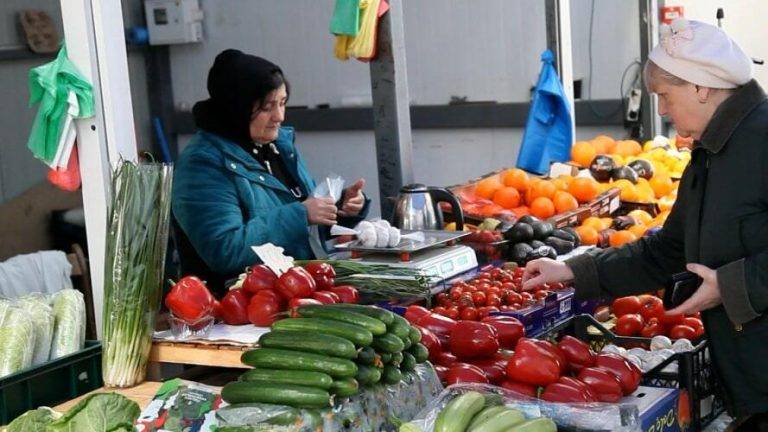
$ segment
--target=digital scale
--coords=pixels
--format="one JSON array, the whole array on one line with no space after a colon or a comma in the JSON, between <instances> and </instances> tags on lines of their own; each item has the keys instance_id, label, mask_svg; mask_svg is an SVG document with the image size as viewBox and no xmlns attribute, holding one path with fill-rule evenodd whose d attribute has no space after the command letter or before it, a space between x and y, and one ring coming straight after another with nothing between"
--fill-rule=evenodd
<instances>
[{"instance_id":1,"label":"digital scale","mask_svg":"<svg viewBox=\"0 0 768 432\"><path fill-rule=\"evenodd\" d=\"M392 254L367 254L358 259L368 264L386 265L392 267L413 269L430 278L430 287L434 285L477 267L478 263L475 251L470 247L462 245L455 245L432 248L412 254L409 261L402 261L398 255Z\"/></svg>"}]
</instances>

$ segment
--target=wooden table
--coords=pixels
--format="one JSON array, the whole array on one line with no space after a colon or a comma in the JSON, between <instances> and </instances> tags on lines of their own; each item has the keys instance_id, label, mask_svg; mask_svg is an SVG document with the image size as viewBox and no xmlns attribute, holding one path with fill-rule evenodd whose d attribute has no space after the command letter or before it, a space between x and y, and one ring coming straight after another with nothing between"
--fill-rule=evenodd
<instances>
[{"instance_id":1,"label":"wooden table","mask_svg":"<svg viewBox=\"0 0 768 432\"><path fill-rule=\"evenodd\" d=\"M252 347L225 345L199 344L187 343L165 342L156 342L153 343L149 359L150 362L164 363L171 363L234 368L251 368L240 361L241 355Z\"/></svg>"},{"instance_id":2,"label":"wooden table","mask_svg":"<svg viewBox=\"0 0 768 432\"><path fill-rule=\"evenodd\" d=\"M103 387L56 406L52 407L55 411L63 413L67 411L84 398L91 394L95 393L112 392L120 394L134 401L143 409L151 401L162 384L161 382L150 381L146 381L134 387L119 389L108 389Z\"/></svg>"}]
</instances>

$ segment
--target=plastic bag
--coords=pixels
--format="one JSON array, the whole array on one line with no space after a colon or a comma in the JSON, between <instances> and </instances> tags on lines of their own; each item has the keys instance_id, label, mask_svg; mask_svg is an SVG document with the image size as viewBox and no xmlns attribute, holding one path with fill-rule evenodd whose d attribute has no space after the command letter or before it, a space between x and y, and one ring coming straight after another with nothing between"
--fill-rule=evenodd
<instances>
[{"instance_id":1,"label":"plastic bag","mask_svg":"<svg viewBox=\"0 0 768 432\"><path fill-rule=\"evenodd\" d=\"M341 176L331 173L322 181L318 183L310 195L315 198L324 198L331 197L335 203L341 198L345 181ZM323 243L319 228L316 224L309 227L309 242L316 259L323 259L327 257L327 253Z\"/></svg>"},{"instance_id":2,"label":"plastic bag","mask_svg":"<svg viewBox=\"0 0 768 432\"><path fill-rule=\"evenodd\" d=\"M28 317L26 312L15 306L11 306L6 309L2 323L0 323L0 377L6 376L27 368L31 366L35 344L35 329L32 320Z\"/></svg>"},{"instance_id":3,"label":"plastic bag","mask_svg":"<svg viewBox=\"0 0 768 432\"><path fill-rule=\"evenodd\" d=\"M33 356L32 365L36 365L44 363L49 360L54 328L54 317L53 310L49 304L48 299L42 294L36 293L22 298L17 301L17 306L25 311L34 324L35 332L35 346Z\"/></svg>"},{"instance_id":4,"label":"plastic bag","mask_svg":"<svg viewBox=\"0 0 768 432\"><path fill-rule=\"evenodd\" d=\"M86 318L85 315L85 305L82 293L73 289L65 289L53 295L52 300L54 320L54 331L51 346L50 359L55 359L79 351L84 347Z\"/></svg>"},{"instance_id":5,"label":"plastic bag","mask_svg":"<svg viewBox=\"0 0 768 432\"><path fill-rule=\"evenodd\" d=\"M584 430L606 430L624 432L641 432L641 425L637 406L630 404L618 404L600 403L578 404L552 403L527 397L500 387L483 384L466 383L453 385L447 388L426 408L405 426L401 427L401 431L411 431L432 432L438 416L443 409L455 398L470 391L478 392L486 396L486 406L503 403L506 407L521 411L527 420L543 417L552 419L558 427L570 428Z\"/></svg>"},{"instance_id":6,"label":"plastic bag","mask_svg":"<svg viewBox=\"0 0 768 432\"><path fill-rule=\"evenodd\" d=\"M73 192L79 189L81 185L81 181L79 161L77 147L72 147L71 154L66 168L53 168L48 171L47 176L48 181L55 186L65 191Z\"/></svg>"}]
</instances>

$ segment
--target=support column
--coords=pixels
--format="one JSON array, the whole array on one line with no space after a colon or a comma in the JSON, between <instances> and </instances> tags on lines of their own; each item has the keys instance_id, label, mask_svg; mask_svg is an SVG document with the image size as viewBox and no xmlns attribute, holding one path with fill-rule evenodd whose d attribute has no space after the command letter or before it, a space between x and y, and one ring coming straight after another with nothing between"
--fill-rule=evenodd
<instances>
[{"instance_id":1,"label":"support column","mask_svg":"<svg viewBox=\"0 0 768 432\"><path fill-rule=\"evenodd\" d=\"M390 0L390 10L382 18L379 24L377 39L377 57L370 64L374 125L377 161L379 172L379 187L382 218L390 218L395 203L389 197L396 197L403 185L413 183L414 177L412 162L412 141L406 63L403 18L403 0Z\"/></svg>"},{"instance_id":2,"label":"support column","mask_svg":"<svg viewBox=\"0 0 768 432\"><path fill-rule=\"evenodd\" d=\"M640 55L641 63L644 65L648 58L648 54L659 42L659 8L664 6L664 0L639 0ZM649 92L644 87L641 102L641 126L640 137L646 139L650 139L659 134L667 134L658 111L658 100L656 95Z\"/></svg>"},{"instance_id":3,"label":"support column","mask_svg":"<svg viewBox=\"0 0 768 432\"><path fill-rule=\"evenodd\" d=\"M575 138L575 110L573 84L573 73L571 27L570 14L570 0L546 0L545 12L546 16L546 26L547 48L553 52L555 56L556 62L555 66L562 83L565 94L569 102L571 117L572 136Z\"/></svg>"}]
</instances>

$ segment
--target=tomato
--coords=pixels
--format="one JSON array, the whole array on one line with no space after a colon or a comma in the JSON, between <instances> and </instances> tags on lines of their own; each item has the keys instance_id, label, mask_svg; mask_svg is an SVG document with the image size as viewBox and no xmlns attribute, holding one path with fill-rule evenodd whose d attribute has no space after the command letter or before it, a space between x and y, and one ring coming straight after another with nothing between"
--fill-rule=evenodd
<instances>
[{"instance_id":1,"label":"tomato","mask_svg":"<svg viewBox=\"0 0 768 432\"><path fill-rule=\"evenodd\" d=\"M499 310L502 312L509 312L515 310L509 305L504 304L499 306Z\"/></svg>"},{"instance_id":2,"label":"tomato","mask_svg":"<svg viewBox=\"0 0 768 432\"><path fill-rule=\"evenodd\" d=\"M622 297L614 300L612 305L612 309L615 316L618 317L629 314L635 314L639 313L642 305L638 297L636 296L628 296L626 297Z\"/></svg>"},{"instance_id":3,"label":"tomato","mask_svg":"<svg viewBox=\"0 0 768 432\"><path fill-rule=\"evenodd\" d=\"M359 292L355 286L351 285L341 285L330 288L330 291L336 294L339 298L341 303L355 304L359 302Z\"/></svg>"},{"instance_id":4,"label":"tomato","mask_svg":"<svg viewBox=\"0 0 768 432\"><path fill-rule=\"evenodd\" d=\"M278 304L270 295L256 295L251 298L247 308L247 316L249 321L253 324L260 327L269 327L277 318L277 314L281 311Z\"/></svg>"},{"instance_id":5,"label":"tomato","mask_svg":"<svg viewBox=\"0 0 768 432\"><path fill-rule=\"evenodd\" d=\"M242 288L244 290L250 295L254 294L263 289L274 289L277 279L277 277L273 271L266 265L261 264L250 267L247 271L246 279L243 281Z\"/></svg>"},{"instance_id":6,"label":"tomato","mask_svg":"<svg viewBox=\"0 0 768 432\"><path fill-rule=\"evenodd\" d=\"M499 348L498 334L496 329L492 326L488 324L474 321L459 321L451 331L449 340L451 352L461 359L467 359L489 357L493 355Z\"/></svg>"},{"instance_id":7,"label":"tomato","mask_svg":"<svg viewBox=\"0 0 768 432\"><path fill-rule=\"evenodd\" d=\"M497 307L501 305L501 298L496 294L488 294L487 298L486 303L489 306L493 306Z\"/></svg>"},{"instance_id":8,"label":"tomato","mask_svg":"<svg viewBox=\"0 0 768 432\"><path fill-rule=\"evenodd\" d=\"M451 319L455 320L459 319L459 315L460 313L458 308L454 306L449 308L446 311L446 316Z\"/></svg>"},{"instance_id":9,"label":"tomato","mask_svg":"<svg viewBox=\"0 0 768 432\"><path fill-rule=\"evenodd\" d=\"M690 326L684 325L677 325L672 327L669 333L669 337L672 339L676 339L685 338L693 341L696 337L696 330Z\"/></svg>"},{"instance_id":10,"label":"tomato","mask_svg":"<svg viewBox=\"0 0 768 432\"><path fill-rule=\"evenodd\" d=\"M628 314L620 317L617 321L615 329L616 334L622 336L635 336L640 333L643 328L643 317L638 314Z\"/></svg>"},{"instance_id":11,"label":"tomato","mask_svg":"<svg viewBox=\"0 0 768 432\"><path fill-rule=\"evenodd\" d=\"M642 305L639 313L646 320L655 317L659 318L665 314L662 300L656 296L650 295L640 295L639 298Z\"/></svg>"},{"instance_id":12,"label":"tomato","mask_svg":"<svg viewBox=\"0 0 768 432\"><path fill-rule=\"evenodd\" d=\"M311 296L316 287L315 282L311 275L303 267L292 267L279 277L276 283L277 290L284 298L289 299L296 297L305 298Z\"/></svg>"},{"instance_id":13,"label":"tomato","mask_svg":"<svg viewBox=\"0 0 768 432\"><path fill-rule=\"evenodd\" d=\"M546 298L547 296L551 294L551 291L545 290L539 290L534 293L534 298L537 300L542 300Z\"/></svg>"},{"instance_id":14,"label":"tomato","mask_svg":"<svg viewBox=\"0 0 768 432\"><path fill-rule=\"evenodd\" d=\"M498 308L494 306L486 306L478 308L478 315L481 319L489 316L493 312L499 312Z\"/></svg>"},{"instance_id":15,"label":"tomato","mask_svg":"<svg viewBox=\"0 0 768 432\"><path fill-rule=\"evenodd\" d=\"M450 366L446 374L446 384L450 385L463 382L472 383L481 383L488 384L489 382L488 378L482 370L476 366L464 363L456 363Z\"/></svg>"},{"instance_id":16,"label":"tomato","mask_svg":"<svg viewBox=\"0 0 768 432\"><path fill-rule=\"evenodd\" d=\"M704 329L704 327L702 322L699 318L689 317L685 317L680 324L682 324L690 327L694 329L697 333L701 332L703 335Z\"/></svg>"},{"instance_id":17,"label":"tomato","mask_svg":"<svg viewBox=\"0 0 768 432\"><path fill-rule=\"evenodd\" d=\"M518 293L514 292L510 292L505 296L505 300L506 304L511 305L515 303L522 303L523 299L523 297Z\"/></svg>"},{"instance_id":18,"label":"tomato","mask_svg":"<svg viewBox=\"0 0 768 432\"><path fill-rule=\"evenodd\" d=\"M533 300L534 300L533 295L529 292L523 292L519 294L521 295L523 302L523 303L527 303Z\"/></svg>"},{"instance_id":19,"label":"tomato","mask_svg":"<svg viewBox=\"0 0 768 432\"><path fill-rule=\"evenodd\" d=\"M685 317L681 314L671 314L665 313L659 317L659 322L666 326L672 326L682 324Z\"/></svg>"},{"instance_id":20,"label":"tomato","mask_svg":"<svg viewBox=\"0 0 768 432\"><path fill-rule=\"evenodd\" d=\"M319 301L324 304L333 304L341 302L338 296L332 292L328 291L316 291L310 296L314 299Z\"/></svg>"},{"instance_id":21,"label":"tomato","mask_svg":"<svg viewBox=\"0 0 768 432\"><path fill-rule=\"evenodd\" d=\"M659 319L654 317L649 320L645 325L641 331L640 334L642 337L649 338L656 336L665 334L665 327L659 321Z\"/></svg>"},{"instance_id":22,"label":"tomato","mask_svg":"<svg viewBox=\"0 0 768 432\"><path fill-rule=\"evenodd\" d=\"M488 296L495 295L499 297L500 297L502 292L502 288L498 287L492 287L487 290L487 294Z\"/></svg>"},{"instance_id":23,"label":"tomato","mask_svg":"<svg viewBox=\"0 0 768 432\"><path fill-rule=\"evenodd\" d=\"M493 279L497 279L501 276L502 272L502 269L498 268L494 268L490 270L490 275Z\"/></svg>"},{"instance_id":24,"label":"tomato","mask_svg":"<svg viewBox=\"0 0 768 432\"><path fill-rule=\"evenodd\" d=\"M433 313L438 314L444 316L446 315L446 308L442 306L437 306L432 309Z\"/></svg>"},{"instance_id":25,"label":"tomato","mask_svg":"<svg viewBox=\"0 0 768 432\"><path fill-rule=\"evenodd\" d=\"M478 319L478 315L477 310L473 307L465 307L460 313L460 319L462 320L466 320L475 321Z\"/></svg>"},{"instance_id":26,"label":"tomato","mask_svg":"<svg viewBox=\"0 0 768 432\"><path fill-rule=\"evenodd\" d=\"M472 300L475 306L484 306L486 303L486 294L483 292L477 292L472 294Z\"/></svg>"},{"instance_id":27,"label":"tomato","mask_svg":"<svg viewBox=\"0 0 768 432\"><path fill-rule=\"evenodd\" d=\"M459 299L464 292L463 288L458 286L454 286L454 287L450 289L449 294L451 298L451 299L455 301Z\"/></svg>"}]
</instances>

